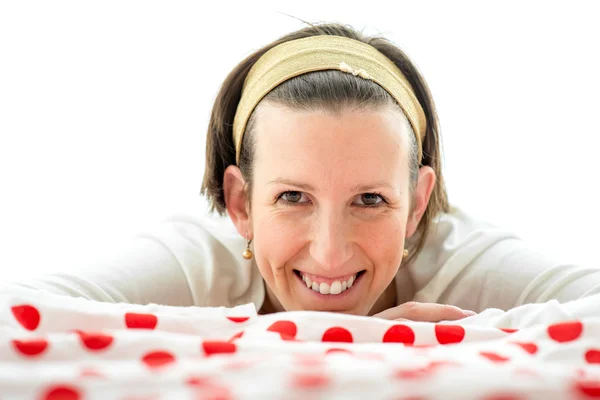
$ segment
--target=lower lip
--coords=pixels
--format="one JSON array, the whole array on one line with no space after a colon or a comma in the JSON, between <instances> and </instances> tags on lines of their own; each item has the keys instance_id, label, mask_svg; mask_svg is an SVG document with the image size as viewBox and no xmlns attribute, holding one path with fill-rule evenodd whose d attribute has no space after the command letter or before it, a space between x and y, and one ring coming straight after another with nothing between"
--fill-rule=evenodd
<instances>
[{"instance_id":1,"label":"lower lip","mask_svg":"<svg viewBox=\"0 0 600 400\"><path fill-rule=\"evenodd\" d=\"M349 296L353 296L353 293L359 293L356 289L360 284L365 273L366 272L362 272L354 281L352 287L348 288L344 291L340 293L335 295L331 294L322 294L319 292L315 291L311 288L307 287L306 283L303 280L298 274L294 273L300 284L306 291L311 292L313 297L321 300L322 301L329 301L333 302L345 299Z\"/></svg>"}]
</instances>

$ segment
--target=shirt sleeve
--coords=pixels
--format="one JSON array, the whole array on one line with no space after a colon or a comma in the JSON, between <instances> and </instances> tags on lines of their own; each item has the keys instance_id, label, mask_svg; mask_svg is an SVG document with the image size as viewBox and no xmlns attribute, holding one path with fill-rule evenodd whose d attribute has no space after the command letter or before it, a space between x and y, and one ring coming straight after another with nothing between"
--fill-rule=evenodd
<instances>
[{"instance_id":1,"label":"shirt sleeve","mask_svg":"<svg viewBox=\"0 0 600 400\"><path fill-rule=\"evenodd\" d=\"M94 263L80 268L75 272L57 274L12 284L13 287L47 291L52 293L105 302L118 302L134 304L154 304L172 306L187 306L230 307L253 302L258 310L264 301L264 286L261 275L252 260L245 260L241 255L247 243L237 232L234 226L228 219L191 216L183 214L175 214L161 221L147 231L139 234L117 251L110 254L97 254L90 256Z\"/></svg>"},{"instance_id":2,"label":"shirt sleeve","mask_svg":"<svg viewBox=\"0 0 600 400\"><path fill-rule=\"evenodd\" d=\"M92 264L83 266L74 272L53 274L10 284L4 290L9 290L13 287L47 291L56 294L104 302L143 304L156 304L176 306L190 306L194 303L186 276L173 252L158 238L151 235L138 235L111 254L97 254L91 258L97 260Z\"/></svg>"},{"instance_id":3,"label":"shirt sleeve","mask_svg":"<svg viewBox=\"0 0 600 400\"><path fill-rule=\"evenodd\" d=\"M463 269L456 276L440 294L439 301L452 304L479 312L489 308L496 308L505 310L531 303L545 303L553 299L563 303L600 293L600 268L558 262L542 252L533 248L521 239L514 238L501 240L486 249Z\"/></svg>"},{"instance_id":4,"label":"shirt sleeve","mask_svg":"<svg viewBox=\"0 0 600 400\"><path fill-rule=\"evenodd\" d=\"M434 233L427 241L423 253L411 269L418 286L414 301L448 304L452 304L465 309L480 312L489 308L505 310L531 303L544 303L550 300L556 300L561 303L600 293L600 268L577 265L558 261L531 246L515 235L483 222L478 221L455 209L453 213L440 220Z\"/></svg>"},{"instance_id":5,"label":"shirt sleeve","mask_svg":"<svg viewBox=\"0 0 600 400\"><path fill-rule=\"evenodd\" d=\"M561 303L600 293L600 268L577 265L561 262L533 247L516 235L466 214L457 207L452 207L450 213L442 215L436 222L422 252L417 258L415 264L409 268L416 285L415 301L449 304L478 312L491 308L506 310L526 304L547 302L554 299Z\"/></svg>"}]
</instances>

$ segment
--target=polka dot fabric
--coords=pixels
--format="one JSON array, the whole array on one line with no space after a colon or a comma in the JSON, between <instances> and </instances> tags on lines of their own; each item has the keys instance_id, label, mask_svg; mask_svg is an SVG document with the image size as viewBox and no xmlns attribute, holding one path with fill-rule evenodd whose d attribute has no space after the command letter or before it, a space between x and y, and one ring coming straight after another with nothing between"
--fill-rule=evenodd
<instances>
[{"instance_id":1,"label":"polka dot fabric","mask_svg":"<svg viewBox=\"0 0 600 400\"><path fill-rule=\"evenodd\" d=\"M183 308L152 305L110 304L24 291L0 296L0 398L49 399L208 399L219 400L283 398L288 399L323 398L368 399L600 399L600 295L578 300L577 313L568 312L557 302L519 307L508 312L489 310L465 320L434 323L395 321L330 313L290 312L259 316L252 304L231 308Z\"/></svg>"}]
</instances>

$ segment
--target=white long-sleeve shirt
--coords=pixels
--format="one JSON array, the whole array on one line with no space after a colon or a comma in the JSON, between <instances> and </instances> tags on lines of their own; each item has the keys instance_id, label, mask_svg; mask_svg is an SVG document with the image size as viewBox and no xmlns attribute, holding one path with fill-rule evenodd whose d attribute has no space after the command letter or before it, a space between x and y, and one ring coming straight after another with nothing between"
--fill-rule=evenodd
<instances>
[{"instance_id":1,"label":"white long-sleeve shirt","mask_svg":"<svg viewBox=\"0 0 600 400\"><path fill-rule=\"evenodd\" d=\"M245 260L241 255L246 246L245 239L240 236L228 218L197 217L186 215L174 215L160 222L155 228L134 237L131 242L113 255L100 255L96 262L84 262L87 268L74 273L56 274L20 282L13 285L99 301L182 306L232 306L254 302L257 309L261 308L265 295L265 287L254 260ZM434 220L424 247L414 261L400 269L395 279L399 304L409 301L443 303L478 312L488 308L510 309L523 304L545 302L551 299L565 302L600 292L600 269L559 263L534 250L513 234L470 216L457 207L451 207L450 212L438 215Z\"/></svg>"}]
</instances>

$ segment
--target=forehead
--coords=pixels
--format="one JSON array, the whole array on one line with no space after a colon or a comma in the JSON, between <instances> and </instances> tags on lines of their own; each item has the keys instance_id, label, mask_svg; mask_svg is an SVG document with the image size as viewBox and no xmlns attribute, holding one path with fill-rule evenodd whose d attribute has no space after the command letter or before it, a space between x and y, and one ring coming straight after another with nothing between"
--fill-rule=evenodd
<instances>
[{"instance_id":1,"label":"forehead","mask_svg":"<svg viewBox=\"0 0 600 400\"><path fill-rule=\"evenodd\" d=\"M256 135L255 181L269 180L274 176L300 180L304 182L317 182L317 186L330 186L365 184L375 181L387 180L391 184L400 182L407 171L408 144L407 135L410 134L405 117L399 112L388 109L372 110L348 110L337 113L320 110L312 111L294 110L281 106L265 103L258 108L253 134Z\"/></svg>"}]
</instances>

